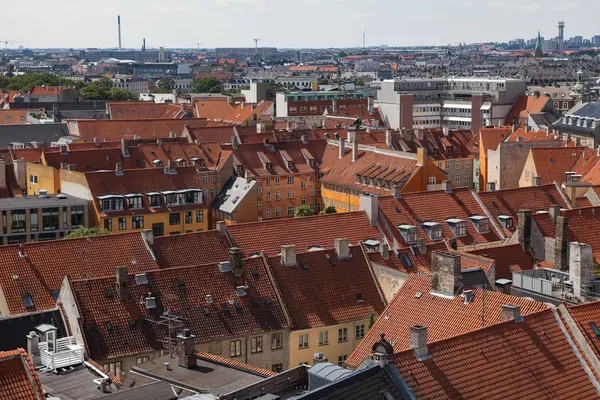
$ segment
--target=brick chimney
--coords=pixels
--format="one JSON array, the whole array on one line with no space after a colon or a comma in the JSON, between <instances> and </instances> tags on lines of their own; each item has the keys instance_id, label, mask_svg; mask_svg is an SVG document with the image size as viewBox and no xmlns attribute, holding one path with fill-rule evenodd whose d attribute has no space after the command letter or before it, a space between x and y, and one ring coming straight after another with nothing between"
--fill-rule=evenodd
<instances>
[{"instance_id":1,"label":"brick chimney","mask_svg":"<svg viewBox=\"0 0 600 400\"><path fill-rule=\"evenodd\" d=\"M502 306L502 321L507 321L512 319L516 322L519 322L523 320L521 316L520 310L520 306L516 305L512 305L506 304Z\"/></svg>"},{"instance_id":2,"label":"brick chimney","mask_svg":"<svg viewBox=\"0 0 600 400\"><path fill-rule=\"evenodd\" d=\"M225 236L226 234L226 223L223 221L217 221L215 224L217 230L219 231L219 235L221 236Z\"/></svg>"},{"instance_id":3,"label":"brick chimney","mask_svg":"<svg viewBox=\"0 0 600 400\"><path fill-rule=\"evenodd\" d=\"M341 137L339 139L339 154L338 158L341 159L344 157L345 153L345 139Z\"/></svg>"},{"instance_id":4,"label":"brick chimney","mask_svg":"<svg viewBox=\"0 0 600 400\"><path fill-rule=\"evenodd\" d=\"M193 368L197 366L197 358L195 352L194 342L195 336L191 334L190 329L184 329L177 337L179 345L179 362L178 366L185 368Z\"/></svg>"},{"instance_id":5,"label":"brick chimney","mask_svg":"<svg viewBox=\"0 0 600 400\"><path fill-rule=\"evenodd\" d=\"M555 223L556 227L554 250L554 263L556 268L564 272L567 268L567 259L568 237L568 217L564 216L558 216Z\"/></svg>"},{"instance_id":6,"label":"brick chimney","mask_svg":"<svg viewBox=\"0 0 600 400\"><path fill-rule=\"evenodd\" d=\"M286 266L293 266L297 265L296 256L297 252L296 247L295 245L282 245L281 248L281 260L283 265Z\"/></svg>"},{"instance_id":7,"label":"brick chimney","mask_svg":"<svg viewBox=\"0 0 600 400\"><path fill-rule=\"evenodd\" d=\"M447 193L452 193L451 182L448 180L444 180L443 182L442 180L442 184L443 190Z\"/></svg>"},{"instance_id":8,"label":"brick chimney","mask_svg":"<svg viewBox=\"0 0 600 400\"><path fill-rule=\"evenodd\" d=\"M419 253L423 255L427 253L427 243L425 238L417 238L417 243L416 245L419 252Z\"/></svg>"},{"instance_id":9,"label":"brick chimney","mask_svg":"<svg viewBox=\"0 0 600 400\"><path fill-rule=\"evenodd\" d=\"M583 292L584 287L588 286L594 278L594 262L592 248L590 245L578 242L571 242L569 252L569 278L573 285L573 293L574 297L585 300L585 292Z\"/></svg>"},{"instance_id":10,"label":"brick chimney","mask_svg":"<svg viewBox=\"0 0 600 400\"><path fill-rule=\"evenodd\" d=\"M127 280L128 276L126 267L121 266L116 269L116 291L119 301L124 302L129 298L128 284Z\"/></svg>"},{"instance_id":11,"label":"brick chimney","mask_svg":"<svg viewBox=\"0 0 600 400\"><path fill-rule=\"evenodd\" d=\"M413 349L416 357L421 361L429 359L428 349L427 342L427 326L411 326L410 329L410 337L409 348Z\"/></svg>"},{"instance_id":12,"label":"brick chimney","mask_svg":"<svg viewBox=\"0 0 600 400\"><path fill-rule=\"evenodd\" d=\"M561 207L558 205L554 204L549 206L549 214L554 224L555 223L556 225L557 219L561 214Z\"/></svg>"},{"instance_id":13,"label":"brick chimney","mask_svg":"<svg viewBox=\"0 0 600 400\"><path fill-rule=\"evenodd\" d=\"M379 247L379 251L381 256L384 260L388 260L390 256L389 249L389 245L386 243L380 243Z\"/></svg>"},{"instance_id":14,"label":"brick chimney","mask_svg":"<svg viewBox=\"0 0 600 400\"><path fill-rule=\"evenodd\" d=\"M450 295L455 295L457 291L462 285L461 259L459 255L453 253L441 251L434 251L432 254L432 264L431 268L432 272L431 285L432 290Z\"/></svg>"},{"instance_id":15,"label":"brick chimney","mask_svg":"<svg viewBox=\"0 0 600 400\"><path fill-rule=\"evenodd\" d=\"M532 214L531 210L520 210L518 213L517 239L523 250L528 252L531 238L531 228Z\"/></svg>"},{"instance_id":16,"label":"brick chimney","mask_svg":"<svg viewBox=\"0 0 600 400\"><path fill-rule=\"evenodd\" d=\"M334 240L334 246L335 252L339 260L345 260L350 258L350 254L349 241L347 238L338 238Z\"/></svg>"},{"instance_id":17,"label":"brick chimney","mask_svg":"<svg viewBox=\"0 0 600 400\"><path fill-rule=\"evenodd\" d=\"M168 170L164 171L167 172L169 174L177 174L176 165L176 164L175 160L169 160L168 163Z\"/></svg>"},{"instance_id":18,"label":"brick chimney","mask_svg":"<svg viewBox=\"0 0 600 400\"><path fill-rule=\"evenodd\" d=\"M243 270L242 251L240 248L234 247L229 249L229 260L233 273L235 277L241 277L243 274Z\"/></svg>"}]
</instances>

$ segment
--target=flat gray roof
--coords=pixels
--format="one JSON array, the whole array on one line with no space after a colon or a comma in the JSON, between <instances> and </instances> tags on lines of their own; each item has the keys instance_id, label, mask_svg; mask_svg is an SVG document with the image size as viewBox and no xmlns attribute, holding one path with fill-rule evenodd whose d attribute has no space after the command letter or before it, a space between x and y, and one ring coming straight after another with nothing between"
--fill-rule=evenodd
<instances>
[{"instance_id":1,"label":"flat gray roof","mask_svg":"<svg viewBox=\"0 0 600 400\"><path fill-rule=\"evenodd\" d=\"M20 209L43 208L51 207L72 206L82 206L88 203L90 201L78 197L67 195L61 195L65 198L60 198L55 195L49 195L45 198L41 198L38 196L16 197L6 198L0 199L0 209Z\"/></svg>"}]
</instances>

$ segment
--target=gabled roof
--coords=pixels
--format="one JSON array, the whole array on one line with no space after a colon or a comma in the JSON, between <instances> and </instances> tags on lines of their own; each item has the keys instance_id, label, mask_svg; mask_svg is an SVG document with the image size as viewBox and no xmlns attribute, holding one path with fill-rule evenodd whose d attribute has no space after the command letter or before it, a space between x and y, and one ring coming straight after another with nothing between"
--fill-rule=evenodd
<instances>
[{"instance_id":1,"label":"gabled roof","mask_svg":"<svg viewBox=\"0 0 600 400\"><path fill-rule=\"evenodd\" d=\"M10 351L0 352L0 398L8 400L40 400L45 398L44 392L33 364L25 350L21 348Z\"/></svg>"},{"instance_id":2,"label":"gabled roof","mask_svg":"<svg viewBox=\"0 0 600 400\"><path fill-rule=\"evenodd\" d=\"M64 86L45 86L35 85L28 94L38 95L42 95L57 94L61 92L72 88Z\"/></svg>"},{"instance_id":3,"label":"gabled roof","mask_svg":"<svg viewBox=\"0 0 600 400\"><path fill-rule=\"evenodd\" d=\"M235 278L231 272L222 273L216 263L193 267L163 269L145 273L149 284L137 284L134 275L128 275L127 287L129 299L123 302L119 301L115 288L115 277L110 277L70 282L80 316L80 323L87 349L91 358L100 359L119 357L162 349L160 341L169 332L159 324L150 323L145 319L157 319L164 309L183 318L185 328L189 328L197 343L201 343L288 328L290 325L275 287L260 257L243 261L243 277ZM151 294L155 299L157 309L147 309L143 300ZM235 287L247 285L247 296L237 296ZM210 294L212 303L205 300Z\"/></svg>"},{"instance_id":4,"label":"gabled roof","mask_svg":"<svg viewBox=\"0 0 600 400\"><path fill-rule=\"evenodd\" d=\"M439 296L431 293L431 277L411 274L407 279L361 343L347 361L348 365L355 367L361 364L363 360L371 354L371 346L380 339L380 334L385 333L386 340L393 341L394 352L400 352L409 348L409 327L419 325L428 327L428 342L430 343L476 330L484 326L492 325L501 322L502 306L508 304L520 306L522 316L548 308L544 303L513 296L493 291L485 291L480 288L473 288L472 299L469 303L465 305L465 299L460 293L452 298L445 296Z\"/></svg>"},{"instance_id":5,"label":"gabled roof","mask_svg":"<svg viewBox=\"0 0 600 400\"><path fill-rule=\"evenodd\" d=\"M294 329L306 329L341 324L368 318L371 314L378 315L383 311L385 304L377 281L367 262L360 246L352 246L350 250L351 259L339 259L334 250L324 250L301 253L297 254L297 266L284 266L279 255L268 258L270 268L281 291L292 321Z\"/></svg>"},{"instance_id":6,"label":"gabled roof","mask_svg":"<svg viewBox=\"0 0 600 400\"><path fill-rule=\"evenodd\" d=\"M471 191L467 188L458 188L448 193L444 191L422 192L405 194L399 199L392 196L380 197L379 204L381 214L389 227L393 237L402 248L409 245L404 239L398 228L399 225L407 225L416 226L418 230L418 237L426 239L428 244L434 242L421 225L426 222L434 222L441 225L443 238L456 238L459 246L499 241L501 237L490 222L490 231L486 233L479 233L477 229L469 217L474 216L486 216L484 211L474 197ZM460 237L456 236L446 221L450 219L459 219L466 222L467 235Z\"/></svg>"},{"instance_id":7,"label":"gabled roof","mask_svg":"<svg viewBox=\"0 0 600 400\"><path fill-rule=\"evenodd\" d=\"M598 393L589 376L557 321L554 310L546 310L526 316L522 322L511 321L488 327L463 335L428 344L428 359L420 362L412 349L393 355L393 360L400 373L417 398L438 399L461 398L512 399L573 399L598 399ZM404 335L408 338L408 329Z\"/></svg>"},{"instance_id":8,"label":"gabled roof","mask_svg":"<svg viewBox=\"0 0 600 400\"><path fill-rule=\"evenodd\" d=\"M228 260L228 245L226 239L215 230L177 235L158 237L154 238L154 243L151 247L156 256L157 261L161 268L165 268L182 267L219 262Z\"/></svg>"},{"instance_id":9,"label":"gabled roof","mask_svg":"<svg viewBox=\"0 0 600 400\"><path fill-rule=\"evenodd\" d=\"M264 377L269 377L277 375L277 373L271 370L254 366L237 361L230 358L223 357L216 355L204 352L198 351L196 354L197 358L206 361L222 365L227 367L231 367L235 369L248 372Z\"/></svg>"},{"instance_id":10,"label":"gabled roof","mask_svg":"<svg viewBox=\"0 0 600 400\"><path fill-rule=\"evenodd\" d=\"M321 215L299 218L286 218L257 222L231 225L227 227L228 234L234 244L242 249L246 255L259 254L262 250L269 256L279 254L282 245L296 244L298 253L304 252L314 247L321 247L325 249L333 248L335 238L348 238L351 245L370 238L381 239L378 229L370 224L365 212L350 212L337 214Z\"/></svg>"},{"instance_id":11,"label":"gabled roof","mask_svg":"<svg viewBox=\"0 0 600 400\"><path fill-rule=\"evenodd\" d=\"M160 160L163 166L167 166L169 161L177 161L178 165L182 165L181 162L185 162L185 165L192 166L194 162L193 158L202 159L204 167L212 170L216 168L218 169L222 168L224 163L228 160L231 155L231 151L222 149L218 143L203 143L199 145L194 143L182 143L176 142L174 143L163 143L159 145L158 143L139 144L137 148L145 162L145 166L155 167L155 160Z\"/></svg>"},{"instance_id":12,"label":"gabled roof","mask_svg":"<svg viewBox=\"0 0 600 400\"><path fill-rule=\"evenodd\" d=\"M527 124L527 119L530 114L538 114L542 113L549 103L551 104L552 100L549 96L520 96L514 104L506 116L505 123L507 125L517 124L521 127L525 127Z\"/></svg>"},{"instance_id":13,"label":"gabled roof","mask_svg":"<svg viewBox=\"0 0 600 400\"><path fill-rule=\"evenodd\" d=\"M187 112L185 104L173 104L163 103L157 104L153 102L106 102L111 121L112 120L153 119L180 119L185 117Z\"/></svg>"},{"instance_id":14,"label":"gabled roof","mask_svg":"<svg viewBox=\"0 0 600 400\"><path fill-rule=\"evenodd\" d=\"M560 146L574 146L574 142L569 143L564 140L559 138L553 134L549 132L541 130L537 131L520 128L511 133L506 142L514 142L521 141L525 142L542 141L553 141L557 143L557 147Z\"/></svg>"},{"instance_id":15,"label":"gabled roof","mask_svg":"<svg viewBox=\"0 0 600 400\"><path fill-rule=\"evenodd\" d=\"M64 278L67 274L73 279L81 279L112 275L118 266L128 266L131 272L141 272L155 269L159 267L140 233L127 233L110 235L27 243L20 245L0 246L0 261L2 268L0 275L0 286L11 314L19 314L55 308L56 301L55 296L60 289ZM33 307L25 307L25 296L31 296Z\"/></svg>"},{"instance_id":16,"label":"gabled roof","mask_svg":"<svg viewBox=\"0 0 600 400\"><path fill-rule=\"evenodd\" d=\"M600 337L596 335L592 328L592 324L595 324L597 328L600 328L600 302L597 301L589 303L575 306L564 306L571 317L583 335L583 337L590 346L596 357L600 357ZM568 328L572 331L572 326Z\"/></svg>"},{"instance_id":17,"label":"gabled roof","mask_svg":"<svg viewBox=\"0 0 600 400\"><path fill-rule=\"evenodd\" d=\"M540 176L542 184L551 184L554 182L562 182L564 178L564 173L572 171L574 166L581 157L583 157L586 151L584 147L560 147L556 148L531 148L530 153L536 169L537 176ZM593 153L591 149L587 149L587 153Z\"/></svg>"},{"instance_id":18,"label":"gabled roof","mask_svg":"<svg viewBox=\"0 0 600 400\"><path fill-rule=\"evenodd\" d=\"M501 278L512 279L512 270L521 271L533 269L535 261L531 253L523 250L520 244L515 244L513 245L506 245L494 247L489 247L482 249L469 251L469 253L485 257L495 261L495 274L496 278Z\"/></svg>"},{"instance_id":19,"label":"gabled roof","mask_svg":"<svg viewBox=\"0 0 600 400\"><path fill-rule=\"evenodd\" d=\"M273 106L273 102L269 101L262 101L253 105L249 103L244 105L240 104L234 107L223 119L224 122L235 124L242 124L251 119L253 115L263 116L270 115L268 112Z\"/></svg>"},{"instance_id":20,"label":"gabled roof","mask_svg":"<svg viewBox=\"0 0 600 400\"><path fill-rule=\"evenodd\" d=\"M46 164L60 170L62 163L67 163L75 166L75 170L82 172L106 170L115 170L117 163L121 163L123 169L129 169L144 168L144 161L137 147L131 146L129 149L130 157L123 157L121 148L101 148L86 150L82 150L68 151L64 154L59 151L48 152L44 151L44 157Z\"/></svg>"},{"instance_id":21,"label":"gabled roof","mask_svg":"<svg viewBox=\"0 0 600 400\"><path fill-rule=\"evenodd\" d=\"M198 127L188 126L187 129L190 134L191 141L199 141L202 143L210 143L214 142L222 144L226 143L231 144L232 138L235 134L233 127L228 125L218 126L211 126L210 125L203 127Z\"/></svg>"},{"instance_id":22,"label":"gabled roof","mask_svg":"<svg viewBox=\"0 0 600 400\"><path fill-rule=\"evenodd\" d=\"M512 131L512 127L485 127L480 130L480 148L484 150L486 157L487 155L487 150L497 150L498 145L506 139L510 135Z\"/></svg>"}]
</instances>

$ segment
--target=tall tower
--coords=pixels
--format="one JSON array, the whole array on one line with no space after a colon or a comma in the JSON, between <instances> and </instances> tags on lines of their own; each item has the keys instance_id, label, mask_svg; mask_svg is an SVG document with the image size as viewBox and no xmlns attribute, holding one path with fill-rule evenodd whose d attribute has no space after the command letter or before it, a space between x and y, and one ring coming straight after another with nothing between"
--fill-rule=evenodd
<instances>
[{"instance_id":1,"label":"tall tower","mask_svg":"<svg viewBox=\"0 0 600 400\"><path fill-rule=\"evenodd\" d=\"M564 34L565 22L563 21L559 21L558 26L559 31L558 32L558 52L561 53L564 51Z\"/></svg>"},{"instance_id":2,"label":"tall tower","mask_svg":"<svg viewBox=\"0 0 600 400\"><path fill-rule=\"evenodd\" d=\"M543 43L541 38L541 34L538 30L538 36L536 42L535 53L535 57L537 58L541 58L544 56L543 49Z\"/></svg>"},{"instance_id":3,"label":"tall tower","mask_svg":"<svg viewBox=\"0 0 600 400\"><path fill-rule=\"evenodd\" d=\"M121 34L121 24L120 15L118 15L118 47L120 51L122 49Z\"/></svg>"}]
</instances>

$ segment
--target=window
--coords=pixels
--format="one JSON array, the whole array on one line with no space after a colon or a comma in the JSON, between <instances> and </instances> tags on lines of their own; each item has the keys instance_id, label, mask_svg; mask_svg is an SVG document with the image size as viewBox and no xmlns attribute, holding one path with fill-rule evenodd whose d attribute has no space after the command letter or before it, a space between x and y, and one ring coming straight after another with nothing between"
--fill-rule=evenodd
<instances>
[{"instance_id":1,"label":"window","mask_svg":"<svg viewBox=\"0 0 600 400\"><path fill-rule=\"evenodd\" d=\"M216 180L216 173L212 172L214 173L210 173L210 182L215 182Z\"/></svg>"},{"instance_id":2,"label":"window","mask_svg":"<svg viewBox=\"0 0 600 400\"><path fill-rule=\"evenodd\" d=\"M149 357L147 356L143 356L145 357L137 357L136 360L136 364L141 364L146 362L149 361Z\"/></svg>"},{"instance_id":3,"label":"window","mask_svg":"<svg viewBox=\"0 0 600 400\"><path fill-rule=\"evenodd\" d=\"M262 203L261 201L257 201L257 209L258 211L262 211Z\"/></svg>"},{"instance_id":4,"label":"window","mask_svg":"<svg viewBox=\"0 0 600 400\"><path fill-rule=\"evenodd\" d=\"M262 338L263 337L260 336L256 337L252 337L251 340L251 353L260 353L263 351Z\"/></svg>"},{"instance_id":5,"label":"window","mask_svg":"<svg viewBox=\"0 0 600 400\"><path fill-rule=\"evenodd\" d=\"M132 228L135 229L140 229L144 228L144 217L142 216L136 216L132 217Z\"/></svg>"},{"instance_id":6,"label":"window","mask_svg":"<svg viewBox=\"0 0 600 400\"><path fill-rule=\"evenodd\" d=\"M263 192L262 187L258 186L256 189L257 194L262 194Z\"/></svg>"},{"instance_id":7,"label":"window","mask_svg":"<svg viewBox=\"0 0 600 400\"><path fill-rule=\"evenodd\" d=\"M282 348L282 333L273 333L275 334L271 334L271 349L273 350Z\"/></svg>"},{"instance_id":8,"label":"window","mask_svg":"<svg viewBox=\"0 0 600 400\"><path fill-rule=\"evenodd\" d=\"M103 212L104 211L116 211L123 210L124 208L124 202L122 198L112 198L108 199L103 199L101 202Z\"/></svg>"},{"instance_id":9,"label":"window","mask_svg":"<svg viewBox=\"0 0 600 400\"><path fill-rule=\"evenodd\" d=\"M464 182L467 183L470 181L470 175L469 173L465 173L464 178Z\"/></svg>"},{"instance_id":10,"label":"window","mask_svg":"<svg viewBox=\"0 0 600 400\"><path fill-rule=\"evenodd\" d=\"M529 170L526 170L525 173L525 179L529 179L530 175Z\"/></svg>"},{"instance_id":11,"label":"window","mask_svg":"<svg viewBox=\"0 0 600 400\"><path fill-rule=\"evenodd\" d=\"M342 367L346 361L347 359L347 355L342 355L338 357L338 366Z\"/></svg>"},{"instance_id":12,"label":"window","mask_svg":"<svg viewBox=\"0 0 600 400\"><path fill-rule=\"evenodd\" d=\"M288 206L287 211L287 216L294 216L295 208L294 206Z\"/></svg>"},{"instance_id":13,"label":"window","mask_svg":"<svg viewBox=\"0 0 600 400\"><path fill-rule=\"evenodd\" d=\"M283 368L283 364L279 363L280 364L273 364L271 368L272 371L278 373L282 372Z\"/></svg>"},{"instance_id":14,"label":"window","mask_svg":"<svg viewBox=\"0 0 600 400\"><path fill-rule=\"evenodd\" d=\"M210 191L211 198L217 197L216 196L216 190L215 188L211 188Z\"/></svg>"},{"instance_id":15,"label":"window","mask_svg":"<svg viewBox=\"0 0 600 400\"><path fill-rule=\"evenodd\" d=\"M359 325L356 325L355 328L355 335L356 339L359 339L364 338L365 334L365 325L363 324Z\"/></svg>"},{"instance_id":16,"label":"window","mask_svg":"<svg viewBox=\"0 0 600 400\"><path fill-rule=\"evenodd\" d=\"M295 191L293 190L288 190L288 196L286 197L290 198L294 198L295 196Z\"/></svg>"},{"instance_id":17,"label":"window","mask_svg":"<svg viewBox=\"0 0 600 400\"><path fill-rule=\"evenodd\" d=\"M448 170L450 169L450 161L446 161L445 164L445 169Z\"/></svg>"},{"instance_id":18,"label":"window","mask_svg":"<svg viewBox=\"0 0 600 400\"><path fill-rule=\"evenodd\" d=\"M207 182L208 184L208 174L202 174L202 182L206 184Z\"/></svg>"},{"instance_id":19,"label":"window","mask_svg":"<svg viewBox=\"0 0 600 400\"><path fill-rule=\"evenodd\" d=\"M114 374L121 374L122 370L122 364L119 360L119 362L116 362L104 364L104 368L105 370Z\"/></svg>"},{"instance_id":20,"label":"window","mask_svg":"<svg viewBox=\"0 0 600 400\"><path fill-rule=\"evenodd\" d=\"M275 217L280 217L281 215L281 209L279 208L275 208Z\"/></svg>"},{"instance_id":21,"label":"window","mask_svg":"<svg viewBox=\"0 0 600 400\"><path fill-rule=\"evenodd\" d=\"M112 219L110 218L108 218L104 220L104 229L106 229L108 231L112 231Z\"/></svg>"},{"instance_id":22,"label":"window","mask_svg":"<svg viewBox=\"0 0 600 400\"><path fill-rule=\"evenodd\" d=\"M300 112L302 113L306 113L307 109L306 106L300 106Z\"/></svg>"},{"instance_id":23,"label":"window","mask_svg":"<svg viewBox=\"0 0 600 400\"><path fill-rule=\"evenodd\" d=\"M299 337L299 348L301 349L310 347L309 346L309 335L307 334L300 334Z\"/></svg>"},{"instance_id":24,"label":"window","mask_svg":"<svg viewBox=\"0 0 600 400\"><path fill-rule=\"evenodd\" d=\"M162 223L153 223L152 226L153 236L157 237L164 236L164 224Z\"/></svg>"},{"instance_id":25,"label":"window","mask_svg":"<svg viewBox=\"0 0 600 400\"><path fill-rule=\"evenodd\" d=\"M346 328L341 328L339 329L338 330L338 343L347 342L348 340L348 329Z\"/></svg>"},{"instance_id":26,"label":"window","mask_svg":"<svg viewBox=\"0 0 600 400\"><path fill-rule=\"evenodd\" d=\"M162 207L161 206L161 196L159 195L151 195L153 196L149 196L150 200L150 204L152 208Z\"/></svg>"},{"instance_id":27,"label":"window","mask_svg":"<svg viewBox=\"0 0 600 400\"><path fill-rule=\"evenodd\" d=\"M241 356L241 340L230 341L230 357L236 357Z\"/></svg>"},{"instance_id":28,"label":"window","mask_svg":"<svg viewBox=\"0 0 600 400\"><path fill-rule=\"evenodd\" d=\"M306 188L306 182L301 182L301 185L300 186L302 190L305 190Z\"/></svg>"},{"instance_id":29,"label":"window","mask_svg":"<svg viewBox=\"0 0 600 400\"><path fill-rule=\"evenodd\" d=\"M278 192L275 192L275 199L276 201L281 199L280 192L276 191Z\"/></svg>"},{"instance_id":30,"label":"window","mask_svg":"<svg viewBox=\"0 0 600 400\"><path fill-rule=\"evenodd\" d=\"M20 233L26 231L26 210L13 210L11 213L11 229L12 233Z\"/></svg>"},{"instance_id":31,"label":"window","mask_svg":"<svg viewBox=\"0 0 600 400\"><path fill-rule=\"evenodd\" d=\"M275 178L275 184L280 184L280 178L281 177L277 176Z\"/></svg>"},{"instance_id":32,"label":"window","mask_svg":"<svg viewBox=\"0 0 600 400\"><path fill-rule=\"evenodd\" d=\"M319 346L328 345L328 331L322 331L320 332L319 333Z\"/></svg>"},{"instance_id":33,"label":"window","mask_svg":"<svg viewBox=\"0 0 600 400\"><path fill-rule=\"evenodd\" d=\"M128 198L128 208L131 209L140 209L143 207L142 202L142 197L138 197L132 197Z\"/></svg>"},{"instance_id":34,"label":"window","mask_svg":"<svg viewBox=\"0 0 600 400\"><path fill-rule=\"evenodd\" d=\"M37 232L38 230L38 214L37 209L32 209L34 210L30 210L30 232Z\"/></svg>"},{"instance_id":35,"label":"window","mask_svg":"<svg viewBox=\"0 0 600 400\"><path fill-rule=\"evenodd\" d=\"M118 220L118 229L121 230L126 230L127 228L127 221L126 217L119 217Z\"/></svg>"},{"instance_id":36,"label":"window","mask_svg":"<svg viewBox=\"0 0 600 400\"><path fill-rule=\"evenodd\" d=\"M43 231L59 230L59 208L46 208L42 210L42 221Z\"/></svg>"},{"instance_id":37,"label":"window","mask_svg":"<svg viewBox=\"0 0 600 400\"><path fill-rule=\"evenodd\" d=\"M460 183L460 174L456 174L455 177L455 183Z\"/></svg>"},{"instance_id":38,"label":"window","mask_svg":"<svg viewBox=\"0 0 600 400\"><path fill-rule=\"evenodd\" d=\"M266 192L265 197L266 195L266 201L271 201L271 192Z\"/></svg>"},{"instance_id":39,"label":"window","mask_svg":"<svg viewBox=\"0 0 600 400\"><path fill-rule=\"evenodd\" d=\"M271 178L266 178L265 180L265 184L266 186L270 186L271 184Z\"/></svg>"},{"instance_id":40,"label":"window","mask_svg":"<svg viewBox=\"0 0 600 400\"><path fill-rule=\"evenodd\" d=\"M33 184L37 184L38 182L38 176L34 175L30 175L30 183Z\"/></svg>"},{"instance_id":41,"label":"window","mask_svg":"<svg viewBox=\"0 0 600 400\"><path fill-rule=\"evenodd\" d=\"M294 182L294 177L293 175L289 175L288 177L287 175L287 183L289 184L293 184Z\"/></svg>"},{"instance_id":42,"label":"window","mask_svg":"<svg viewBox=\"0 0 600 400\"><path fill-rule=\"evenodd\" d=\"M79 227L84 225L84 207L82 206L75 206L71 207L71 229L75 229ZM37 223L37 213L36 215L36 225Z\"/></svg>"},{"instance_id":43,"label":"window","mask_svg":"<svg viewBox=\"0 0 600 400\"><path fill-rule=\"evenodd\" d=\"M431 185L435 185L436 183L436 177L429 177L428 180L428 184Z\"/></svg>"},{"instance_id":44,"label":"window","mask_svg":"<svg viewBox=\"0 0 600 400\"><path fill-rule=\"evenodd\" d=\"M204 211L202 210L198 210L200 211L196 211L196 221L197 223L204 222Z\"/></svg>"},{"instance_id":45,"label":"window","mask_svg":"<svg viewBox=\"0 0 600 400\"><path fill-rule=\"evenodd\" d=\"M303 196L301 198L301 203L302 205L306 205L306 198L307 197Z\"/></svg>"},{"instance_id":46,"label":"window","mask_svg":"<svg viewBox=\"0 0 600 400\"><path fill-rule=\"evenodd\" d=\"M179 213L170 213L169 216L169 225L177 225L181 224L181 219L180 221L181 214Z\"/></svg>"},{"instance_id":47,"label":"window","mask_svg":"<svg viewBox=\"0 0 600 400\"><path fill-rule=\"evenodd\" d=\"M185 211L185 223L187 224L191 224L193 221L193 215L191 211L187 211L186 213Z\"/></svg>"},{"instance_id":48,"label":"window","mask_svg":"<svg viewBox=\"0 0 600 400\"><path fill-rule=\"evenodd\" d=\"M464 168L470 168L470 160L465 160L464 163Z\"/></svg>"}]
</instances>

